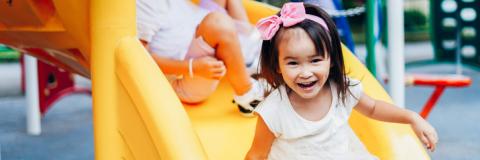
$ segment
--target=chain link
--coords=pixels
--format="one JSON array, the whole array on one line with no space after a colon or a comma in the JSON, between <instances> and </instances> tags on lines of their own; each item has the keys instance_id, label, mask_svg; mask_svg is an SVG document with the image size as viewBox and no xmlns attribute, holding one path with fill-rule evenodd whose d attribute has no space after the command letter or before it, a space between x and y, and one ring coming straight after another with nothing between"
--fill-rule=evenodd
<instances>
[{"instance_id":1,"label":"chain link","mask_svg":"<svg viewBox=\"0 0 480 160\"><path fill-rule=\"evenodd\" d=\"M361 7L356 7L351 9L343 10L326 10L326 11L330 16L334 18L343 17L351 17L359 15L365 12L365 6L359 6Z\"/></svg>"}]
</instances>

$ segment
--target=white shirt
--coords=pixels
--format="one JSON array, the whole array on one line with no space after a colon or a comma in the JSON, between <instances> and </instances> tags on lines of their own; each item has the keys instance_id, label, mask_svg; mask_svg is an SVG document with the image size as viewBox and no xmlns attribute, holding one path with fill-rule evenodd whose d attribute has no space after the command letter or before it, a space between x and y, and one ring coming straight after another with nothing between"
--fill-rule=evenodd
<instances>
[{"instance_id":1,"label":"white shirt","mask_svg":"<svg viewBox=\"0 0 480 160\"><path fill-rule=\"evenodd\" d=\"M137 37L149 43L149 51L160 56L182 61L186 55L194 37L197 27L203 19L210 11L196 6L189 1L185 0L136 0L137 12ZM255 71L261 47L262 40L260 38L260 34L256 31L249 33L243 33L240 31L245 30L243 23L235 21L239 32L238 36L245 62L245 63Z\"/></svg>"},{"instance_id":2,"label":"white shirt","mask_svg":"<svg viewBox=\"0 0 480 160\"><path fill-rule=\"evenodd\" d=\"M194 6L191 2L184 0L136 0L137 14L137 37L148 42L149 42L150 51L163 57L179 60L183 60L195 35L196 29L197 26L208 13L208 11Z\"/></svg>"},{"instance_id":3,"label":"white shirt","mask_svg":"<svg viewBox=\"0 0 480 160\"><path fill-rule=\"evenodd\" d=\"M281 159L292 160L297 159L306 160L333 159L337 160L348 159L362 160L367 159L377 159L370 154L356 136L349 125L348 120L354 106L357 104L362 92L362 87L359 81L350 79L350 84L355 86L349 86L351 93L347 92L347 97L345 105L338 99L336 85L330 81L332 98L332 103L328 112L320 121L312 121L305 119L295 112L289 100L285 87L282 86L272 92L255 110L263 119L268 128L276 137L271 147L268 159Z\"/></svg>"}]
</instances>

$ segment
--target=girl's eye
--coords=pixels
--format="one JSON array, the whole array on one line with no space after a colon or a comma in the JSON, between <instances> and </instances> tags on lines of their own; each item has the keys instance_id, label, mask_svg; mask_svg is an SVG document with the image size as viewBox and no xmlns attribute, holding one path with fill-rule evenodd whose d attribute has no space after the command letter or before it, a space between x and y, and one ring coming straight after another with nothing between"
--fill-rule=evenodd
<instances>
[{"instance_id":1,"label":"girl's eye","mask_svg":"<svg viewBox=\"0 0 480 160\"><path fill-rule=\"evenodd\" d=\"M317 63L322 61L322 59L318 58L316 58L311 61L313 63Z\"/></svg>"},{"instance_id":2,"label":"girl's eye","mask_svg":"<svg viewBox=\"0 0 480 160\"><path fill-rule=\"evenodd\" d=\"M294 61L289 61L291 62L287 62L287 65L297 65L298 63Z\"/></svg>"}]
</instances>

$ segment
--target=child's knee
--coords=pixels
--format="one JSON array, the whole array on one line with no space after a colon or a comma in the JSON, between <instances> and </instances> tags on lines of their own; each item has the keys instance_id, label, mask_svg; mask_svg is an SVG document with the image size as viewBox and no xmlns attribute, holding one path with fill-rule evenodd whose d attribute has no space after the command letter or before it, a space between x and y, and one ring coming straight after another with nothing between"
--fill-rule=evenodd
<instances>
[{"instance_id":1,"label":"child's knee","mask_svg":"<svg viewBox=\"0 0 480 160\"><path fill-rule=\"evenodd\" d=\"M204 25L211 31L213 35L217 36L226 37L230 37L230 39L233 34L236 34L236 30L234 22L229 16L221 13L216 12L212 12L207 15L203 21Z\"/></svg>"}]
</instances>

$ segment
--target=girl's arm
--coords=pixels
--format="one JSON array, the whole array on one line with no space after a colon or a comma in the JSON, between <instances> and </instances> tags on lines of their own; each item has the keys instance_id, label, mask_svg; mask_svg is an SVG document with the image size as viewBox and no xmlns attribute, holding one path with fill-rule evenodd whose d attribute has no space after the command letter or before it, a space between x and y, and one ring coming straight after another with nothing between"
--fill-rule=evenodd
<instances>
[{"instance_id":1,"label":"girl's arm","mask_svg":"<svg viewBox=\"0 0 480 160\"><path fill-rule=\"evenodd\" d=\"M268 158L268 155L272 144L275 138L273 134L266 125L261 116L258 116L257 123L254 140L252 145L245 158L247 160L263 160Z\"/></svg>"},{"instance_id":2,"label":"girl's arm","mask_svg":"<svg viewBox=\"0 0 480 160\"><path fill-rule=\"evenodd\" d=\"M205 56L203 57L197 58L192 61L192 67L194 76L200 76L208 78L217 79L221 79L225 74L226 70L225 66L222 61L220 61L213 57L209 56ZM156 63L160 68L164 74L181 75L189 75L189 60L176 60L159 56L152 53L150 54ZM144 47L148 49L148 42L144 41L145 40L140 40Z\"/></svg>"},{"instance_id":3,"label":"girl's arm","mask_svg":"<svg viewBox=\"0 0 480 160\"><path fill-rule=\"evenodd\" d=\"M189 67L188 60L186 61L175 60L171 59L156 55L157 54L150 54L156 63L160 68L164 74L183 75L189 75Z\"/></svg>"},{"instance_id":4,"label":"girl's arm","mask_svg":"<svg viewBox=\"0 0 480 160\"><path fill-rule=\"evenodd\" d=\"M373 99L364 93L363 92L356 106L355 105L355 110L370 118L382 121L398 123L410 124L419 139L432 151L434 151L438 138L437 134L434 128L426 121L416 113L412 111L404 109L383 101Z\"/></svg>"}]
</instances>

